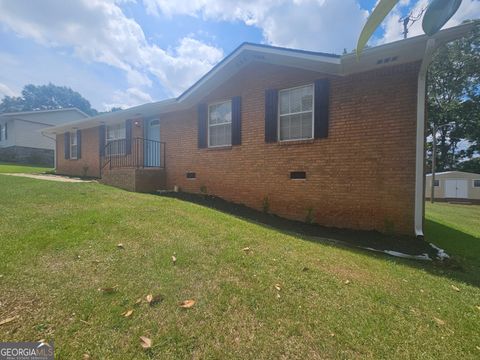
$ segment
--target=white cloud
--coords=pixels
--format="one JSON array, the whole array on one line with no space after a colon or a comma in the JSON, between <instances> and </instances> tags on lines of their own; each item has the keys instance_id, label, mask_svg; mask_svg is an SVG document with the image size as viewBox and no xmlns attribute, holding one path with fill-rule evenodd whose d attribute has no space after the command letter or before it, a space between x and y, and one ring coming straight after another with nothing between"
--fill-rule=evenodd
<instances>
[{"instance_id":1,"label":"white cloud","mask_svg":"<svg viewBox=\"0 0 480 360\"><path fill-rule=\"evenodd\" d=\"M262 30L266 42L274 45L299 48L319 51L340 53L345 48L354 49L356 39L368 15L367 11L361 9L356 0L268 0L261 1L255 0L197 0L185 1L157 0L143 0L148 13L155 15L161 13L168 16L179 14L202 17L213 20L241 21L248 25L256 26Z\"/></svg>"},{"instance_id":2,"label":"white cloud","mask_svg":"<svg viewBox=\"0 0 480 360\"><path fill-rule=\"evenodd\" d=\"M452 18L447 22L443 28L447 28L461 24L463 21L480 18L480 0L463 0L458 10ZM379 41L379 43L386 43L402 39L403 35L402 34L403 28L399 21L401 14L401 8L402 4L400 4L384 22L383 27L385 32L383 37ZM422 29L422 21L423 17L414 23L409 29L408 37L420 35L424 33ZM419 0L413 8L411 12L414 16L421 13L427 6L429 2L428 0Z\"/></svg>"},{"instance_id":3,"label":"white cloud","mask_svg":"<svg viewBox=\"0 0 480 360\"><path fill-rule=\"evenodd\" d=\"M6 84L0 83L0 99L1 99L5 96L10 96L10 97L20 95L15 91L13 90L8 86Z\"/></svg>"},{"instance_id":4,"label":"white cloud","mask_svg":"<svg viewBox=\"0 0 480 360\"><path fill-rule=\"evenodd\" d=\"M149 102L153 101L152 97L147 93L142 91L137 88L129 88L125 91L119 90L115 91L112 97L112 102L107 103L103 103L103 108L108 111L112 109L113 107L125 109L130 107Z\"/></svg>"},{"instance_id":5,"label":"white cloud","mask_svg":"<svg viewBox=\"0 0 480 360\"><path fill-rule=\"evenodd\" d=\"M0 23L3 23L20 36L33 39L44 46L59 48L73 48L74 54L81 59L88 62L101 62L125 71L130 88L122 94L123 100L130 104L148 98L132 94L146 93L144 88L153 85L150 76L156 76L171 95L177 95L196 80L223 57L223 52L219 49L191 38L181 39L177 47L167 51L147 41L141 27L135 20L127 18L115 0L88 0L68 1L46 0L24 0L20 1L0 1ZM195 54L194 60L191 55Z\"/></svg>"}]
</instances>

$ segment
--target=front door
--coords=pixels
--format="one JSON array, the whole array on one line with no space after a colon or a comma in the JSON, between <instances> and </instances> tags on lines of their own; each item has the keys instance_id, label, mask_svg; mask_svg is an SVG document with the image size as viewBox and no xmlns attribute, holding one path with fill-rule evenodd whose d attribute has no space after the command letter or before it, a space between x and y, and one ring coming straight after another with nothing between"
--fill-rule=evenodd
<instances>
[{"instance_id":1,"label":"front door","mask_svg":"<svg viewBox=\"0 0 480 360\"><path fill-rule=\"evenodd\" d=\"M160 126L159 119L149 119L145 121L145 125L144 156L144 163L145 167L160 167Z\"/></svg>"},{"instance_id":2,"label":"front door","mask_svg":"<svg viewBox=\"0 0 480 360\"><path fill-rule=\"evenodd\" d=\"M448 198L467 198L467 185L468 187L467 180L446 179L445 184L445 197Z\"/></svg>"}]
</instances>

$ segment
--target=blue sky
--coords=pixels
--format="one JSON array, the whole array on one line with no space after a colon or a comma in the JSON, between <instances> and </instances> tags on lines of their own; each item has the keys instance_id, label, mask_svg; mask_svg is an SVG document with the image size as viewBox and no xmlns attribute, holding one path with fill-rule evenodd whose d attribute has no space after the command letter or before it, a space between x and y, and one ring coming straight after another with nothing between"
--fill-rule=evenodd
<instances>
[{"instance_id":1,"label":"blue sky","mask_svg":"<svg viewBox=\"0 0 480 360\"><path fill-rule=\"evenodd\" d=\"M25 84L45 84L49 82L73 88L90 101L95 108L102 111L114 106L127 107L178 95L244 41L327 52L341 53L343 49L352 50L361 29L376 0L198 0L182 1L160 0L0 0L0 98L6 95L18 95ZM401 39L400 16L410 12L417 13L428 4L428 0L400 0L399 4L371 39L371 46ZM480 0L463 0L462 6L446 26L453 26L464 20L480 17ZM422 34L419 20L410 30L412 36Z\"/></svg>"}]
</instances>

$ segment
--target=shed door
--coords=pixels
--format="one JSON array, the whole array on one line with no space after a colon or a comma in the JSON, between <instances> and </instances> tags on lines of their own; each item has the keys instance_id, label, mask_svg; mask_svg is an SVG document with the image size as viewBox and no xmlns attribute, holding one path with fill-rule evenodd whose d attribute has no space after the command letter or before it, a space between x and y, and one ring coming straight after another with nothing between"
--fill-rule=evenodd
<instances>
[{"instance_id":1,"label":"shed door","mask_svg":"<svg viewBox=\"0 0 480 360\"><path fill-rule=\"evenodd\" d=\"M448 198L466 198L468 197L467 192L467 187L468 185L467 180L463 180L447 179L445 182L445 197Z\"/></svg>"}]
</instances>

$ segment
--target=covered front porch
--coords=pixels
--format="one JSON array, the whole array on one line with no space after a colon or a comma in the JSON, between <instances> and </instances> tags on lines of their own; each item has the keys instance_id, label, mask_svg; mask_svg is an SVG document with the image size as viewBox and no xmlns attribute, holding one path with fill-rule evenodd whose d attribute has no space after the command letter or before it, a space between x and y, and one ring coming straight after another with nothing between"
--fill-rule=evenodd
<instances>
[{"instance_id":1,"label":"covered front porch","mask_svg":"<svg viewBox=\"0 0 480 360\"><path fill-rule=\"evenodd\" d=\"M100 160L101 166L101 182L105 184L136 192L154 192L158 190L165 189L165 143L155 140L139 137L133 138L127 135L125 139L115 140L107 142Z\"/></svg>"}]
</instances>

